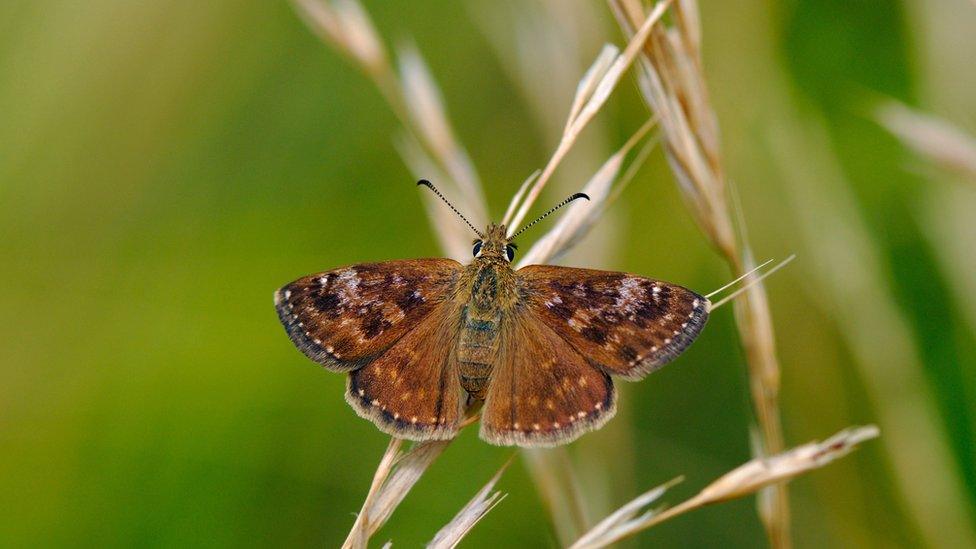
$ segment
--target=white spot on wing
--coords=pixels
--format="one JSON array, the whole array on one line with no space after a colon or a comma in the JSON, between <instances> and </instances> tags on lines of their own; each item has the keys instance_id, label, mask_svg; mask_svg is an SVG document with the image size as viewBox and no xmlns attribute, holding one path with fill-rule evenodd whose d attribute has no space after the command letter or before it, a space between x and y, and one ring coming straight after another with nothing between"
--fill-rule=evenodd
<instances>
[{"instance_id":1,"label":"white spot on wing","mask_svg":"<svg viewBox=\"0 0 976 549\"><path fill-rule=\"evenodd\" d=\"M626 278L621 283L618 290L619 294L615 301L615 307L625 314L630 314L634 312L642 299L644 295L644 293L640 285L640 280L635 278Z\"/></svg>"},{"instance_id":2,"label":"white spot on wing","mask_svg":"<svg viewBox=\"0 0 976 549\"><path fill-rule=\"evenodd\" d=\"M342 271L337 277L335 287L340 301L340 305L344 305L352 302L359 298L358 289L360 281L355 270L350 268Z\"/></svg>"}]
</instances>

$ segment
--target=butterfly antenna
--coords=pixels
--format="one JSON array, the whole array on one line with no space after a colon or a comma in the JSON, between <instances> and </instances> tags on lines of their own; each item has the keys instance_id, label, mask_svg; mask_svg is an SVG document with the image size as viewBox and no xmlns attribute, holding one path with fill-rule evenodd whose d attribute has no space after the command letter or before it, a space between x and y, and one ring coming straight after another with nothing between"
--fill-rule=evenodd
<instances>
[{"instance_id":1,"label":"butterfly antenna","mask_svg":"<svg viewBox=\"0 0 976 549\"><path fill-rule=\"evenodd\" d=\"M705 296L706 298L710 298L715 295L732 286L751 275L758 271L773 261L773 259L770 259L746 273L732 281Z\"/></svg>"},{"instance_id":2,"label":"butterfly antenna","mask_svg":"<svg viewBox=\"0 0 976 549\"><path fill-rule=\"evenodd\" d=\"M472 223L457 209L453 205L453 204L436 189L431 182L425 179L420 179L416 185L428 187L432 191L444 202L451 208L453 212L465 222L469 227L474 232L481 238L483 239L484 235L474 227Z\"/></svg>"},{"instance_id":3,"label":"butterfly antenna","mask_svg":"<svg viewBox=\"0 0 976 549\"><path fill-rule=\"evenodd\" d=\"M583 198L590 200L589 196L584 193L575 193L543 214L539 217L526 225L509 237L509 240L513 239L526 230L544 219L562 207L578 199Z\"/></svg>"},{"instance_id":4,"label":"butterfly antenna","mask_svg":"<svg viewBox=\"0 0 976 549\"><path fill-rule=\"evenodd\" d=\"M709 307L709 311L715 310L722 305L735 298L753 286L766 278L795 259L796 255L793 254L754 280L713 304ZM743 278L750 276L763 266L768 264L773 260L770 260L747 273L735 281L723 287L723 289L728 287ZM706 298L713 295L720 290L710 293Z\"/></svg>"}]
</instances>

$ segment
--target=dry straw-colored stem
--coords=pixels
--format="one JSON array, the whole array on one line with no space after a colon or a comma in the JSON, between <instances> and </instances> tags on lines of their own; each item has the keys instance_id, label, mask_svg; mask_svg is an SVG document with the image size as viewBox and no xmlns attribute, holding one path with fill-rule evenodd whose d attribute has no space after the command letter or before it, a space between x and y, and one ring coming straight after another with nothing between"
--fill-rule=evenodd
<instances>
[{"instance_id":1,"label":"dry straw-colored stem","mask_svg":"<svg viewBox=\"0 0 976 549\"><path fill-rule=\"evenodd\" d=\"M753 264L743 237L735 231L718 153L717 126L705 92L700 63L697 10L692 2L680 0L674 4L674 28L664 29L659 22L672 1L660 1L646 15L639 1L610 2L630 40L622 53L611 45L605 48L579 84L557 149L538 177L530 179L511 204L505 219L511 227L521 222L564 157L636 60L641 65L638 80L645 99L662 126L666 154L692 211L703 230L738 275L748 270ZM487 219L481 184L471 163L451 129L437 86L416 50L409 47L399 49L399 75L394 69L364 9L354 0L294 0L299 13L325 42L343 53L370 77L405 127L400 143L401 153L418 178L437 175L441 187L478 223ZM758 419L764 436L764 456L783 448L778 417L778 367L773 353L771 324L762 286L756 283L740 302L739 325L749 362ZM399 458L400 441L392 440L377 470L368 494L345 547L362 547L385 522L427 468L443 451L450 441L421 443ZM569 207L561 221L542 239L534 256L542 262L568 250L589 230L607 204L646 156L647 145L620 178L623 159L649 128L647 124L595 174L586 188L599 197L587 211ZM428 211L447 255L459 258L467 253L469 234L439 204ZM575 485L568 458L557 468L565 473L554 484L552 500L566 496L577 530L584 528L583 501L578 489L565 490L565 484ZM788 518L784 489L780 489L771 509L763 515L774 546L786 546ZM465 531L492 506L479 492L470 508L478 511L455 523ZM549 464L565 450L535 456ZM545 484L538 474L537 485Z\"/></svg>"},{"instance_id":2,"label":"dry straw-colored stem","mask_svg":"<svg viewBox=\"0 0 976 549\"><path fill-rule=\"evenodd\" d=\"M419 52L409 44L399 48L397 58L398 73L367 13L356 0L293 0L297 13L325 43L344 55L372 81L402 124L404 132L400 149L416 178L436 179L438 185L478 226L487 222L487 211L479 177L464 148L457 139L448 118L440 92ZM451 213L443 210L432 197L427 197L428 211L435 228L435 233L449 257L462 259L469 249L470 233L450 221Z\"/></svg>"},{"instance_id":3,"label":"dry straw-colored stem","mask_svg":"<svg viewBox=\"0 0 976 549\"><path fill-rule=\"evenodd\" d=\"M512 230L517 228L559 164L578 139L583 130L607 100L633 62L654 27L660 20L671 1L659 3L641 23L640 30L632 37L622 53L613 46L605 46L578 84L560 141L546 166L538 177L530 178L531 184L527 191L520 190L511 201L504 221ZM586 203L569 206L555 225L523 257L517 266L548 262L566 252L583 238L605 210L614 189L622 187L646 157L646 153L638 155L621 179L620 174L626 157L654 125L653 119L646 122L593 176L583 189L592 199ZM561 542L569 543L586 528L586 506L575 471L564 448L545 450L525 450L526 463L552 519Z\"/></svg>"},{"instance_id":4,"label":"dry straw-colored stem","mask_svg":"<svg viewBox=\"0 0 976 549\"><path fill-rule=\"evenodd\" d=\"M701 61L698 10L695 0L678 0L674 5L672 26L655 26L642 52L638 84L647 106L659 117L665 152L682 194L700 228L727 263L734 276L740 276L755 266L746 236L744 223L729 197L729 185L724 174L720 153L718 124L709 100ZM735 315L740 338L746 355L753 405L758 426L760 456L781 452L784 446L779 408L780 367L776 356L772 320L763 284L751 279L745 282L751 288L736 300ZM759 513L773 547L790 547L789 503L786 486L780 485L759 498ZM622 31L631 36L646 15L641 0L608 0Z\"/></svg>"},{"instance_id":5,"label":"dry straw-colored stem","mask_svg":"<svg viewBox=\"0 0 976 549\"><path fill-rule=\"evenodd\" d=\"M437 533L431 542L427 545L428 549L450 549L456 547L472 528L489 512L504 499L505 495L497 491L492 491L512 460L510 458L498 471L480 491L458 512L456 516Z\"/></svg>"},{"instance_id":6,"label":"dry straw-colored stem","mask_svg":"<svg viewBox=\"0 0 976 549\"><path fill-rule=\"evenodd\" d=\"M712 482L693 497L675 506L658 512L647 511L637 516L643 509L660 498L670 487L681 480L677 479L642 494L603 520L573 544L570 549L591 549L608 546L684 513L707 505L723 502L753 494L771 485L785 482L792 478L823 466L849 453L860 443L878 436L879 432L876 426L850 427L821 442L812 442L773 456L755 458Z\"/></svg>"},{"instance_id":7,"label":"dry straw-colored stem","mask_svg":"<svg viewBox=\"0 0 976 549\"><path fill-rule=\"evenodd\" d=\"M540 175L525 196L512 218L503 220L511 229L515 229L523 220L558 166L588 124L602 107L645 45L653 30L672 1L665 0L657 3L646 17L642 17L623 52L618 54L613 46L606 46L579 83L563 133L554 153Z\"/></svg>"},{"instance_id":8,"label":"dry straw-colored stem","mask_svg":"<svg viewBox=\"0 0 976 549\"><path fill-rule=\"evenodd\" d=\"M386 450L374 474L372 482L360 511L344 543L342 548L352 548L364 546L373 530L370 518L373 503L380 489L389 477L393 469L393 465L403 441L393 436L390 441Z\"/></svg>"},{"instance_id":9,"label":"dry straw-colored stem","mask_svg":"<svg viewBox=\"0 0 976 549\"><path fill-rule=\"evenodd\" d=\"M916 337L898 305L890 284L891 277L864 220L837 158L832 154L824 121L808 112L802 117L793 106L783 110L769 137L770 149L796 213L796 221L811 261L811 280L815 285L816 301L838 320L838 333L846 340L871 405L885 434L882 441L911 524L918 529L926 545L934 547L976 547L976 531L966 510L969 505L960 468L952 457L951 444L927 378ZM816 172L793 169L800 161L817 167Z\"/></svg>"},{"instance_id":10,"label":"dry straw-colored stem","mask_svg":"<svg viewBox=\"0 0 976 549\"><path fill-rule=\"evenodd\" d=\"M892 100L877 107L874 114L877 120L907 146L945 169L959 174L971 183L976 184L976 139L943 119L912 109L902 103Z\"/></svg>"},{"instance_id":11,"label":"dry straw-colored stem","mask_svg":"<svg viewBox=\"0 0 976 549\"><path fill-rule=\"evenodd\" d=\"M450 441L431 441L417 444L403 455L399 451L403 440L392 438L377 469L361 510L342 547L346 549L356 549L365 548L372 535L382 527L429 466L440 456Z\"/></svg>"},{"instance_id":12,"label":"dry straw-colored stem","mask_svg":"<svg viewBox=\"0 0 976 549\"><path fill-rule=\"evenodd\" d=\"M586 193L591 199L587 202L578 202L567 207L552 229L536 241L519 262L518 266L551 262L557 259L581 240L598 220L611 202L611 191L622 188L632 179L635 173L634 167L639 167L646 158L649 148L641 151L621 175L627 157L654 126L655 120L651 119L639 128L616 153L609 158L582 188L582 192Z\"/></svg>"}]
</instances>

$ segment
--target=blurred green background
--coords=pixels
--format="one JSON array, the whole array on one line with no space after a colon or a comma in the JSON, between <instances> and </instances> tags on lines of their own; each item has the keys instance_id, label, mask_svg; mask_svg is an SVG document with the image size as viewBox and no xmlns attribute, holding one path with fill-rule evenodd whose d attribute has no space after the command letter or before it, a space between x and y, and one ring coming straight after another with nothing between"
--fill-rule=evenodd
<instances>
[{"instance_id":1,"label":"blurred green background","mask_svg":"<svg viewBox=\"0 0 976 549\"><path fill-rule=\"evenodd\" d=\"M298 276L354 262L439 255L411 174L392 144L401 127L371 83L303 25L287 2L7 0L0 10L0 546L194 546L339 545L354 519L387 439L343 402L344 378L315 367L292 347L272 311L272 290ZM976 132L976 6L966 0L731 2L708 1L701 4L706 75L722 130L727 171L739 189L755 252L760 259L798 253L800 259L768 282L783 373L783 422L789 445L825 437L850 424L879 423L883 439L792 484L795 539L799 547L938 545L932 531L972 532L976 526L976 185L934 166L905 148L873 119L872 104L881 97L895 98ZM501 45L525 22L521 10L555 10L576 18L563 58L577 79L605 42L623 42L605 5L582 2L482 3L426 0L408 3L364 1L388 45L414 41L439 81L457 133L479 169L495 217L527 174L544 164L556 141ZM570 448L602 502L593 519L652 486L682 474L688 479L664 498L674 504L750 457L748 380L729 308L716 313L700 340L674 364L622 392L620 417ZM730 278L688 214L659 150L607 215L609 228L583 243L574 264L633 271L709 292ZM513 452L485 445L469 429L433 466L375 539L410 548L429 540ZM518 460L499 484L510 495L471 532L465 547L555 546L554 534L527 474ZM756 547L766 539L749 497L686 515L643 534L630 545ZM648 117L629 75L595 124L584 148L608 154ZM894 440L911 441L919 428L945 445L913 449L945 467L904 472ZM569 166L539 208L582 185L591 173ZM890 383L878 349L896 349L898 381ZM556 113L566 113L572 83L550 97ZM838 218L855 232L833 231Z\"/></svg>"}]
</instances>

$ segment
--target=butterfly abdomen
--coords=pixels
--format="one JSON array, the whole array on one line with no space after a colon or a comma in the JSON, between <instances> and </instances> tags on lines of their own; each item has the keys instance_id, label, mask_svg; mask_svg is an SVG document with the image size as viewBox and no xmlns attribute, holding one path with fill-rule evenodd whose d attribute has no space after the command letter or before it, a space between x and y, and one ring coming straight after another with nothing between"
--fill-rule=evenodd
<instances>
[{"instance_id":1,"label":"butterfly abdomen","mask_svg":"<svg viewBox=\"0 0 976 549\"><path fill-rule=\"evenodd\" d=\"M511 269L507 264L496 260L481 258L469 266L470 294L466 303L461 310L461 326L457 350L462 387L475 398L483 399L487 391L493 368L498 361L500 342L499 335L502 318L505 312L511 308L515 298L514 281Z\"/></svg>"},{"instance_id":2,"label":"butterfly abdomen","mask_svg":"<svg viewBox=\"0 0 976 549\"><path fill-rule=\"evenodd\" d=\"M472 307L464 307L462 314L462 323L457 352L462 386L467 391L477 398L482 398L490 378L493 365L498 352L499 344L498 335L499 331L500 311L480 311Z\"/></svg>"}]
</instances>

